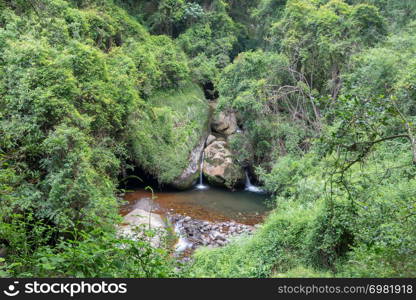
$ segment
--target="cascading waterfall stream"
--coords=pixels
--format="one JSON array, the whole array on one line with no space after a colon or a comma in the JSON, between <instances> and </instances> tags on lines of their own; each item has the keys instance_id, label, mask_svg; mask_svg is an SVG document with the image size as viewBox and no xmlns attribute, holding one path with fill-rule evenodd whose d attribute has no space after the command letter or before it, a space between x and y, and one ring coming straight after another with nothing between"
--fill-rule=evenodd
<instances>
[{"instance_id":1,"label":"cascading waterfall stream","mask_svg":"<svg viewBox=\"0 0 416 300\"><path fill-rule=\"evenodd\" d=\"M200 174L199 183L196 187L197 189L202 190L207 189L208 187L208 186L203 184L203 175L204 159L205 155L204 151L202 151L200 167Z\"/></svg>"},{"instance_id":2,"label":"cascading waterfall stream","mask_svg":"<svg viewBox=\"0 0 416 300\"><path fill-rule=\"evenodd\" d=\"M245 185L245 190L248 191L256 193L263 193L264 191L260 188L254 185L252 185L250 179L247 169L245 171L246 180Z\"/></svg>"}]
</instances>

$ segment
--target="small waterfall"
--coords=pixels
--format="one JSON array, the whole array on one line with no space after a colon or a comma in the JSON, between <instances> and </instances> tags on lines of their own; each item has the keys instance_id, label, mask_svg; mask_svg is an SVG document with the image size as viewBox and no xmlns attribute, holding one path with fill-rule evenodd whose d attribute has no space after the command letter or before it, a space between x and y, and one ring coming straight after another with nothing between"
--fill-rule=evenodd
<instances>
[{"instance_id":1,"label":"small waterfall","mask_svg":"<svg viewBox=\"0 0 416 300\"><path fill-rule=\"evenodd\" d=\"M175 245L175 252L179 253L191 248L192 248L193 244L186 238L184 234L182 234L182 225L178 223L174 225L174 231L178 238L178 240L176 244Z\"/></svg>"},{"instance_id":2,"label":"small waterfall","mask_svg":"<svg viewBox=\"0 0 416 300\"><path fill-rule=\"evenodd\" d=\"M263 193L264 191L260 188L251 184L250 178L248 172L246 168L245 173L246 179L245 186L245 190L250 192L259 193Z\"/></svg>"},{"instance_id":3,"label":"small waterfall","mask_svg":"<svg viewBox=\"0 0 416 300\"><path fill-rule=\"evenodd\" d=\"M203 184L203 175L204 159L204 155L205 157L204 149L202 152L200 166L200 172L199 183L196 187L197 189L202 190L207 189L208 187L208 186Z\"/></svg>"}]
</instances>

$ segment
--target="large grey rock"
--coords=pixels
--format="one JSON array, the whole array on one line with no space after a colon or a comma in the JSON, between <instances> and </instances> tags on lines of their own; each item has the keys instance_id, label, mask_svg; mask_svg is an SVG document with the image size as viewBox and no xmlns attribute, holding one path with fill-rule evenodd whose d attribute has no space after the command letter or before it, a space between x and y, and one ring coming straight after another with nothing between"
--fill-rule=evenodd
<instances>
[{"instance_id":1,"label":"large grey rock","mask_svg":"<svg viewBox=\"0 0 416 300\"><path fill-rule=\"evenodd\" d=\"M140 228L148 229L149 230L151 229L156 231L156 235L151 238L151 244L155 247L160 246L161 242L161 237L166 234L166 225L161 216L157 214L137 208L136 208L124 217L122 226L119 228L118 233L122 237L135 240L144 236L140 236Z\"/></svg>"},{"instance_id":2,"label":"large grey rock","mask_svg":"<svg viewBox=\"0 0 416 300\"><path fill-rule=\"evenodd\" d=\"M149 229L160 228L164 228L165 224L163 220L160 215L144 210L145 209L136 208L128 214L123 218L123 223L127 226L135 226L146 225Z\"/></svg>"},{"instance_id":3,"label":"large grey rock","mask_svg":"<svg viewBox=\"0 0 416 300\"><path fill-rule=\"evenodd\" d=\"M224 141L220 141L216 140L209 145L205 150L205 156L203 172L206 177L211 184L217 184L215 185L225 186L232 189L235 187L244 183L244 172L242 168L233 161L232 155L230 151L227 147L227 143Z\"/></svg>"}]
</instances>

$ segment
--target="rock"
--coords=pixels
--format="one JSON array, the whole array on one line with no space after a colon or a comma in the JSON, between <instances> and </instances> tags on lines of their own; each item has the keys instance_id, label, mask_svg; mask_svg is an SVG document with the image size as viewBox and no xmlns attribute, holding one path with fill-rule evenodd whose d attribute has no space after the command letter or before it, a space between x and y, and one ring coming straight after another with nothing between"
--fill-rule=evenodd
<instances>
[{"instance_id":1,"label":"rock","mask_svg":"<svg viewBox=\"0 0 416 300\"><path fill-rule=\"evenodd\" d=\"M181 175L173 180L170 184L175 188L182 190L188 189L192 187L196 182L199 177L200 172L200 164L202 155L201 155L204 150L206 138L207 140L208 131L201 137L198 145L192 150L189 156L189 163L186 169L184 169Z\"/></svg>"},{"instance_id":2,"label":"rock","mask_svg":"<svg viewBox=\"0 0 416 300\"><path fill-rule=\"evenodd\" d=\"M212 247L220 247L228 244L230 239L240 234L246 234L251 232L254 227L234 222L212 222L194 219L190 217L177 214L168 216L169 220L175 225L175 232L179 238L177 245L186 245L186 247L176 247L176 251L180 252L188 249L195 249L201 246ZM230 232L233 230L235 231L234 233Z\"/></svg>"},{"instance_id":3,"label":"rock","mask_svg":"<svg viewBox=\"0 0 416 300\"><path fill-rule=\"evenodd\" d=\"M237 124L237 120L236 116L234 112L221 112L214 115L213 118L211 125L212 130L215 132L226 135L230 135L236 132L238 127Z\"/></svg>"},{"instance_id":4,"label":"rock","mask_svg":"<svg viewBox=\"0 0 416 300\"><path fill-rule=\"evenodd\" d=\"M233 188L244 183L244 177L245 177L243 169L239 166L233 161L231 152L227 148L226 142L216 140L208 146L205 150L205 158L203 172L206 177L211 184L217 184L215 185L225 186L229 188Z\"/></svg>"},{"instance_id":5,"label":"rock","mask_svg":"<svg viewBox=\"0 0 416 300\"><path fill-rule=\"evenodd\" d=\"M159 232L151 239L151 244L155 247L159 247L161 240L161 235L166 234L166 226L160 215L146 211L142 209L135 209L123 218L123 226L119 227L118 234L121 236L134 240L139 238L138 234L141 233L136 231L136 227L144 227L147 229L154 229Z\"/></svg>"},{"instance_id":6,"label":"rock","mask_svg":"<svg viewBox=\"0 0 416 300\"><path fill-rule=\"evenodd\" d=\"M206 142L205 146L208 146L209 145L217 139L214 135L210 134L207 139Z\"/></svg>"},{"instance_id":7,"label":"rock","mask_svg":"<svg viewBox=\"0 0 416 300\"><path fill-rule=\"evenodd\" d=\"M123 218L123 223L127 226L139 226L145 224L148 228L152 229L157 228L165 228L165 224L162 219L160 215L137 208L128 214Z\"/></svg>"},{"instance_id":8,"label":"rock","mask_svg":"<svg viewBox=\"0 0 416 300\"><path fill-rule=\"evenodd\" d=\"M134 209L139 209L149 212L160 208L158 204L150 197L144 197L137 201L134 205Z\"/></svg>"},{"instance_id":9,"label":"rock","mask_svg":"<svg viewBox=\"0 0 416 300\"><path fill-rule=\"evenodd\" d=\"M214 232L213 235L214 239L217 240L225 240L227 239L223 236L225 235L223 235L218 232Z\"/></svg>"},{"instance_id":10,"label":"rock","mask_svg":"<svg viewBox=\"0 0 416 300\"><path fill-rule=\"evenodd\" d=\"M220 240L218 240L217 243L219 246L224 246L226 243L226 241Z\"/></svg>"}]
</instances>

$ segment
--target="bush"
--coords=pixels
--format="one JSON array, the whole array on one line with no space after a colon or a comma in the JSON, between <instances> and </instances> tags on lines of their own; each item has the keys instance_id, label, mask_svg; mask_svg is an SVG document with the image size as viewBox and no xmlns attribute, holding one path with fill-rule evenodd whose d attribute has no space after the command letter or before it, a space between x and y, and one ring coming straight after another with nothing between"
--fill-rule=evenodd
<instances>
[{"instance_id":1,"label":"bush","mask_svg":"<svg viewBox=\"0 0 416 300\"><path fill-rule=\"evenodd\" d=\"M269 215L265 222L257 231L254 236L242 238L233 242L225 247L213 250L205 249L197 251L195 255L195 261L189 271L191 276L200 277L258 277L260 278L269 277L273 274L279 274L287 272L306 262L304 258L306 248L304 242L306 238L306 234L319 210L317 207L305 206L300 205L293 202L284 202L278 204L277 209Z\"/></svg>"},{"instance_id":2,"label":"bush","mask_svg":"<svg viewBox=\"0 0 416 300\"><path fill-rule=\"evenodd\" d=\"M140 227L136 229L139 239L134 241L130 239L124 239L114 236L114 233L104 231L99 227L89 231L73 230L66 232L66 238L50 235L55 231L40 222L35 222L30 214L25 216L13 215L13 224L0 224L0 233L4 236L11 236L7 260L0 266L0 277L75 277L79 278L92 277L122 277L145 278L175 277L174 265L169 256L169 252L164 248L154 248L149 241L156 233ZM28 236L27 227L32 228Z\"/></svg>"},{"instance_id":3,"label":"bush","mask_svg":"<svg viewBox=\"0 0 416 300\"><path fill-rule=\"evenodd\" d=\"M167 36L151 36L144 27L111 0L89 1L48 0L44 1L15 1L1 2L0 21L0 193L1 201L0 224L0 247L7 247L9 254L2 268L11 276L168 276L168 268L162 261L168 256L151 248L148 243L142 245L117 239L112 231L118 222L117 212L119 204L115 195L121 166L132 160L130 127L133 112L148 121L145 142L153 143L147 136L153 132L153 118L156 114L160 121L160 135L170 143L175 145L174 130L185 117L185 124L180 133L178 150L180 162L172 166L182 168L186 158L202 129L202 114L208 114L200 89L192 85L186 95L185 108L177 112L167 104L160 107L145 102L142 97L148 100L159 90L177 88L188 81L189 69L186 54ZM162 169L160 177L167 181L172 175L163 173L176 172L181 170ZM142 156L144 166L153 165L153 157ZM82 233L82 237L74 239L75 232ZM167 151L170 158L174 153Z\"/></svg>"}]
</instances>

